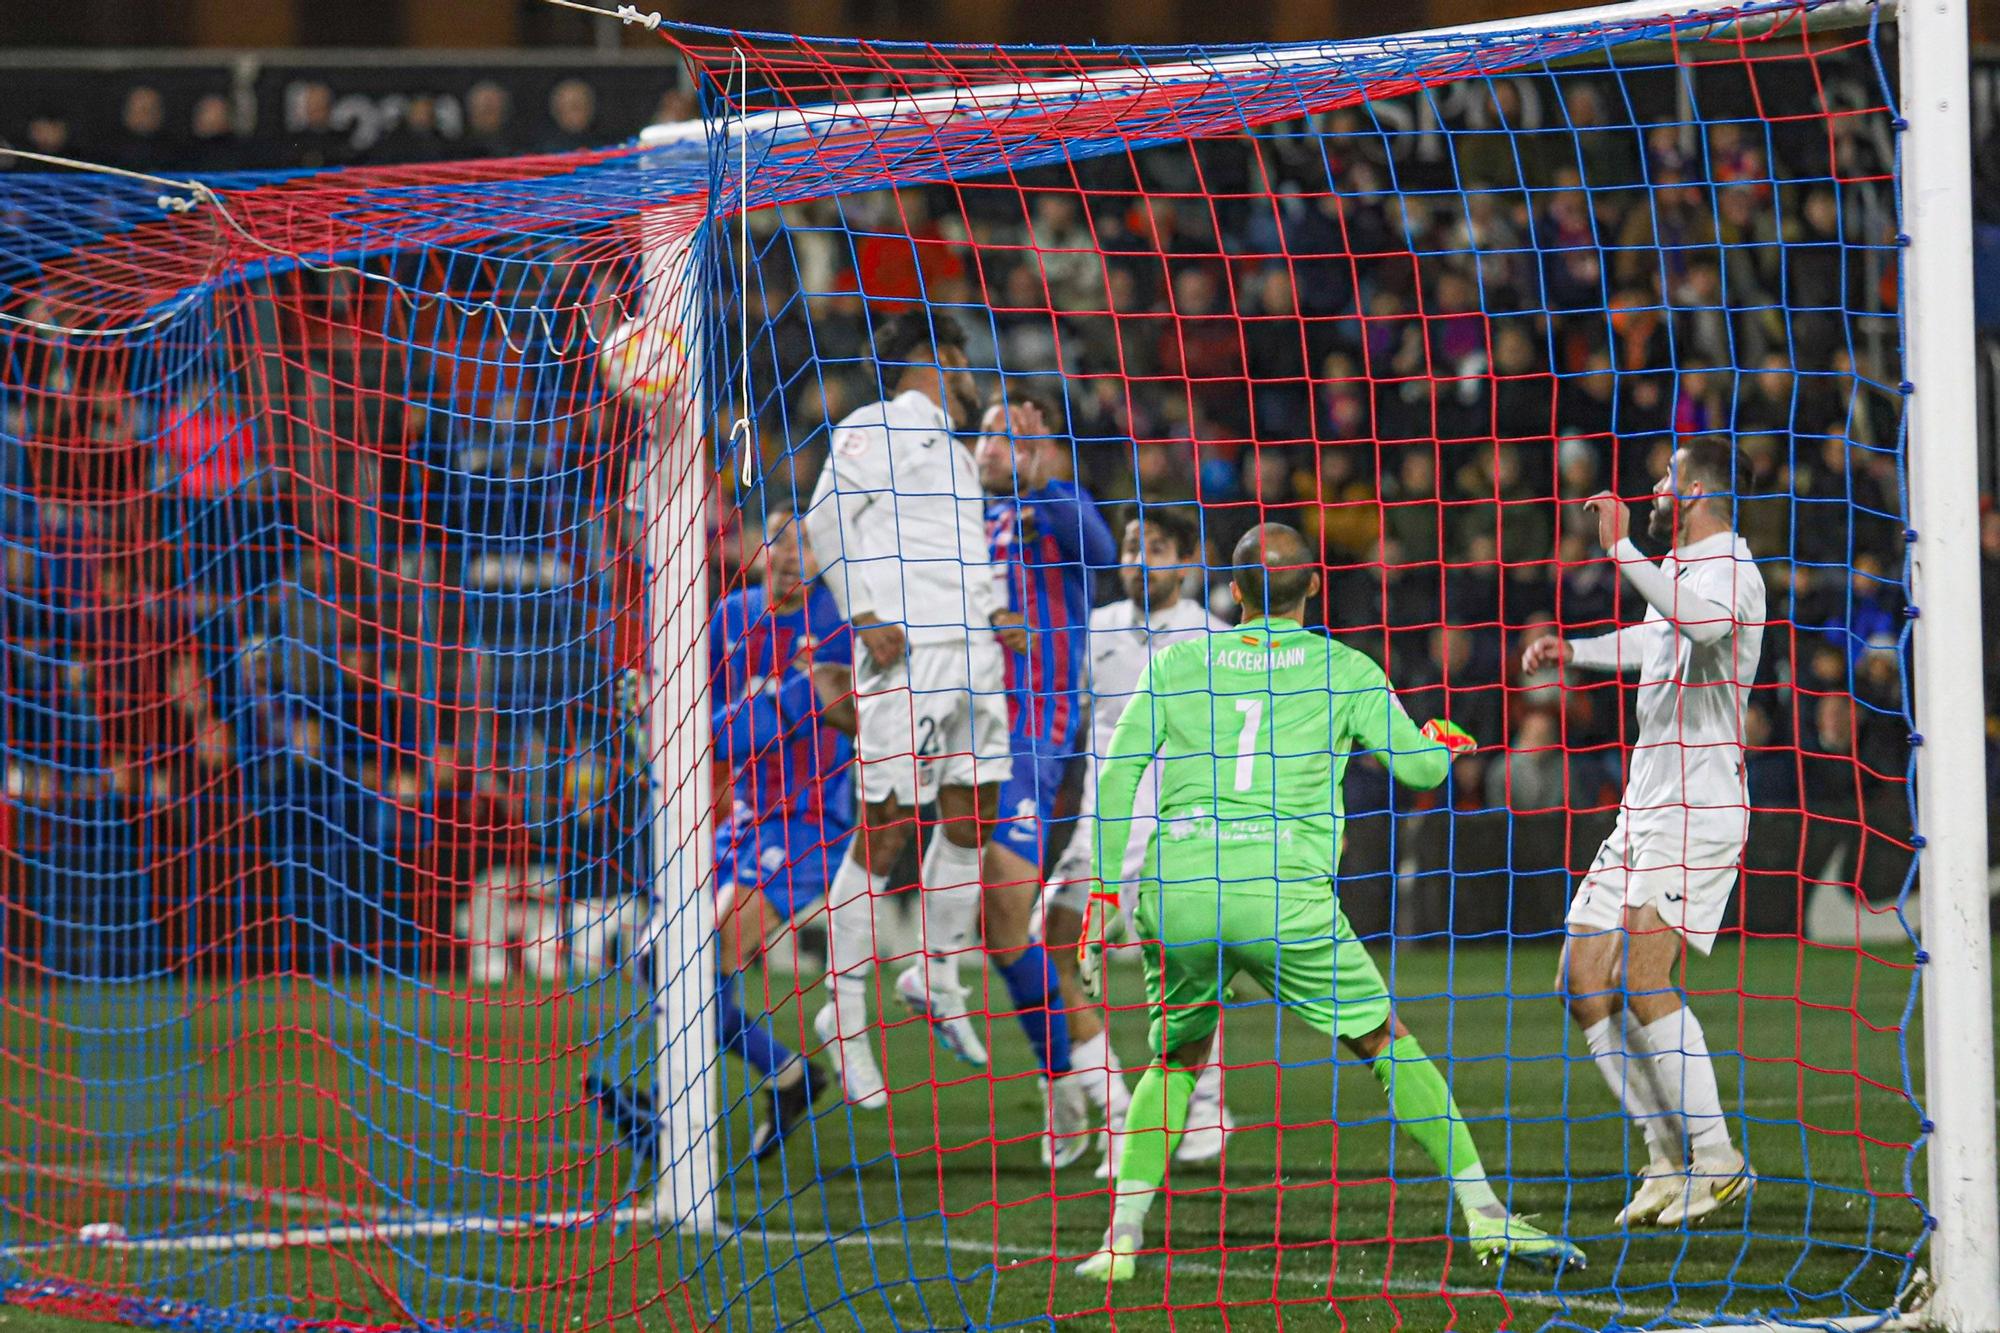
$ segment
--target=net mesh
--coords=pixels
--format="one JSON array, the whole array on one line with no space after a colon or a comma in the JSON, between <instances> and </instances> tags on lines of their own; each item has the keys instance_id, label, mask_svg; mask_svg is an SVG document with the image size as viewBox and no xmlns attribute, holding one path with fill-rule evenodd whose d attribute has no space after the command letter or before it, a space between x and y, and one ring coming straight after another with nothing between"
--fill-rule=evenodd
<instances>
[{"instance_id":1,"label":"net mesh","mask_svg":"<svg viewBox=\"0 0 2000 1333\"><path fill-rule=\"evenodd\" d=\"M134 1322L877 1328L1267 1318L1652 1326L1883 1310L1909 1278L1925 1228L1914 1185L1909 749L1902 666L1905 514L1892 33L1778 3L1744 26L1664 21L1328 46L1152 49L893 46L667 28L700 79L707 120L600 154L208 182L17 174L0 183L0 538L4 538L5 1006L0 1012L0 1284L14 1302ZM1318 580L1305 620L1379 666L1418 724L1449 717L1482 743L1432 793L1397 789L1367 744L1346 770L1337 902L1439 1071L1504 1206L1579 1244L1591 1266L1558 1278L1486 1267L1400 1093L1311 1024L1312 993L1275 1006L1254 983L1189 1007L1227 1013L1205 1082L1233 1117L1167 1168L1131 1282L1080 1278L1114 1203L1099 1105L1148 1066L1153 976L1176 955L1142 905L1092 1001L1065 974L1080 898L1038 890L1081 880L1112 720L1135 688L1094 623L1234 623L1233 550L1260 523L1296 527ZM1724 1124L1761 1179L1694 1229L1614 1225L1648 1157L1553 982L1568 909L1644 764L1634 675L1523 668L1529 642L1638 625L1648 608L1578 501L1607 490L1641 507L1681 443L1729 440L1726 507L1768 608L1736 743L1747 844L1673 850L1663 866L1721 896L1720 935L1672 971L1707 1031ZM946 927L962 802L1002 769L982 936ZM867 964L855 967L820 900L854 860ZM854 471L929 433L945 474ZM1068 1062L1083 1119L1050 1126L1042 1075ZM903 1001L947 1002L953 958L969 1018L939 1034ZM847 626L859 587L910 647ZM843 1036L869 1046L887 1087L872 1103ZM861 815L908 779L913 825ZM1689 731L1666 764L1685 773L1715 745ZM885 399L912 414L878 439L865 414ZM1027 631L988 678L991 627Z\"/></svg>"}]
</instances>

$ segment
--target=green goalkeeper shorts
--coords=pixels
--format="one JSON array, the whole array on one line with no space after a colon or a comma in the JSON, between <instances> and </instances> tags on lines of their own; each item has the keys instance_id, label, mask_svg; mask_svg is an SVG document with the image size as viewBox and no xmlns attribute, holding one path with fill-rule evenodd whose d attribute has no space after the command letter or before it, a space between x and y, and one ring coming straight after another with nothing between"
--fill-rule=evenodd
<instances>
[{"instance_id":1,"label":"green goalkeeper shorts","mask_svg":"<svg viewBox=\"0 0 2000 1333\"><path fill-rule=\"evenodd\" d=\"M1230 880L1225 883L1174 881L1145 880L1136 907L1152 1019L1150 1034L1152 1051L1159 1056L1210 1034L1218 1024L1219 1006L1235 976L1247 975L1268 991L1279 1007L1279 1026L1300 1020L1332 1038L1355 1039L1375 1031L1389 1021L1392 1005L1380 972L1338 905L1330 880L1312 884L1286 882L1281 893L1275 880Z\"/></svg>"}]
</instances>

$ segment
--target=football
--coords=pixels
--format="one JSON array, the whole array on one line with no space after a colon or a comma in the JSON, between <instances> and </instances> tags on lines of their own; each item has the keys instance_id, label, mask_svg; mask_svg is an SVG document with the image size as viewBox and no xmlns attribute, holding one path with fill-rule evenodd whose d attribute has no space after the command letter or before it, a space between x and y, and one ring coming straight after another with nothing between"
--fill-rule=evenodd
<instances>
[{"instance_id":1,"label":"football","mask_svg":"<svg viewBox=\"0 0 2000 1333\"><path fill-rule=\"evenodd\" d=\"M650 411L667 401L683 380L687 364L686 348L678 326L637 317L623 320L605 338L599 350L599 368L609 395L627 399Z\"/></svg>"}]
</instances>

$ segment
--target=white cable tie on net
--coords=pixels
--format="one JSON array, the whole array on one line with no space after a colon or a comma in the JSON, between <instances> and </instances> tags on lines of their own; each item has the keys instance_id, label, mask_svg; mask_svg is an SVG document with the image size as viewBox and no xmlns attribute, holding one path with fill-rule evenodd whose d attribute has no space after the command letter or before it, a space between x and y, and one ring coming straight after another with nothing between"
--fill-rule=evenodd
<instances>
[{"instance_id":1,"label":"white cable tie on net","mask_svg":"<svg viewBox=\"0 0 2000 1333\"><path fill-rule=\"evenodd\" d=\"M738 46L735 51L737 70L740 76L736 113L739 148L739 280L740 340L741 363L740 374L741 414L732 425L729 438L733 446L740 433L743 441L739 463L741 484L746 490L755 484L757 459L755 455L751 392L748 295L750 251L748 225L748 134L746 121L748 92L748 56L745 50Z\"/></svg>"}]
</instances>

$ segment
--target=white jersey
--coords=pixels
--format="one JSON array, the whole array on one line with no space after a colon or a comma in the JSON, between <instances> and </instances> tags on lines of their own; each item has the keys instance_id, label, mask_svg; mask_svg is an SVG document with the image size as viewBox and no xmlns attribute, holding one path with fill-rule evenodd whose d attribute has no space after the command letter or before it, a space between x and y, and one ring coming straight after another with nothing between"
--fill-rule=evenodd
<instances>
[{"instance_id":1,"label":"white jersey","mask_svg":"<svg viewBox=\"0 0 2000 1333\"><path fill-rule=\"evenodd\" d=\"M1134 697L1139 677L1155 653L1178 641L1229 628L1196 600L1184 599L1148 618L1129 598L1094 610L1089 620L1090 688L1093 699L1093 740L1079 820L1051 879L1050 902L1081 913L1088 894L1088 881L1093 869L1093 833L1099 758L1109 752L1109 741L1119 717ZM1157 801L1157 765L1149 765L1137 791L1123 870L1126 883L1139 879L1151 837Z\"/></svg>"},{"instance_id":2,"label":"white jersey","mask_svg":"<svg viewBox=\"0 0 2000 1333\"><path fill-rule=\"evenodd\" d=\"M1089 620L1089 686L1093 699L1093 753L1108 754L1110 738L1118 720L1134 694L1141 673L1156 652L1178 641L1229 628L1197 601L1185 598L1147 618L1143 610L1128 598L1093 610Z\"/></svg>"},{"instance_id":3,"label":"white jersey","mask_svg":"<svg viewBox=\"0 0 2000 1333\"><path fill-rule=\"evenodd\" d=\"M1639 670L1638 730L1622 805L1632 820L1643 823L1649 816L1714 811L1739 820L1747 809L1743 762L1744 713L1760 659L1766 612L1765 584L1746 543L1733 532L1723 532L1678 550L1654 566L1628 539L1613 552L1626 578L1650 605L1645 621L1610 635L1572 641L1574 665L1613 671Z\"/></svg>"},{"instance_id":4,"label":"white jersey","mask_svg":"<svg viewBox=\"0 0 2000 1333\"><path fill-rule=\"evenodd\" d=\"M971 452L953 434L946 413L923 393L911 391L850 413L834 427L828 460L818 479L805 522L807 536L823 570L823 580L848 620L871 611L881 622L902 624L911 644L964 641L970 631L989 637L996 588L984 518L984 498Z\"/></svg>"}]
</instances>

